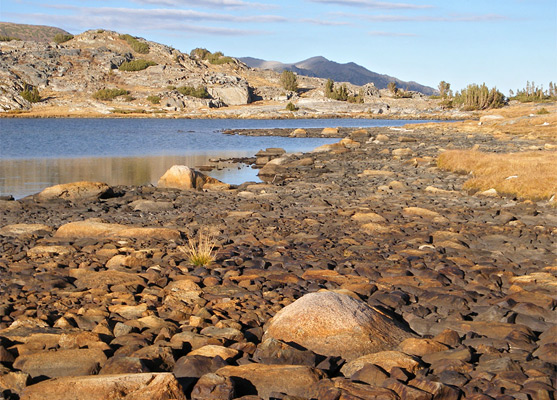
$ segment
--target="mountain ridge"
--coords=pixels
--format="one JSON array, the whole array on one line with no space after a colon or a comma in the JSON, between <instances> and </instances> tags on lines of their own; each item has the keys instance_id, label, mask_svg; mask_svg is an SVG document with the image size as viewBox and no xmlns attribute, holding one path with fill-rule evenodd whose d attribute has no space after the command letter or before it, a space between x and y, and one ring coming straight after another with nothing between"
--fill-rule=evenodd
<instances>
[{"instance_id":1,"label":"mountain ridge","mask_svg":"<svg viewBox=\"0 0 557 400\"><path fill-rule=\"evenodd\" d=\"M42 25L21 24L8 22L0 22L0 36L8 37L19 40L28 41L33 41L43 43L51 42L56 34L68 34L70 33L60 28L50 26Z\"/></svg>"},{"instance_id":2,"label":"mountain ridge","mask_svg":"<svg viewBox=\"0 0 557 400\"><path fill-rule=\"evenodd\" d=\"M385 74L381 74L371 71L360 65L354 62L345 63L343 64L332 61L322 56L314 56L302 61L291 63L284 63L277 61L271 61L250 57L239 57L238 59L253 68L269 69L279 72L285 70L289 70L305 76L331 79L337 82L347 82L361 86L372 82L378 89L385 89L390 82L396 82L398 87L422 93L428 95L436 94L435 88L420 84L414 81L404 81L394 77Z\"/></svg>"}]
</instances>

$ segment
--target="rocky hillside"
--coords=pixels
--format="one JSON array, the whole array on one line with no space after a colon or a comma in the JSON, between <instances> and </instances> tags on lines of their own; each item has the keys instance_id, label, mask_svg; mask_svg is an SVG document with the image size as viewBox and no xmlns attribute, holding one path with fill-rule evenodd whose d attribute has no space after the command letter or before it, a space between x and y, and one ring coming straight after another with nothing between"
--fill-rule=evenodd
<instances>
[{"instance_id":1,"label":"rocky hillside","mask_svg":"<svg viewBox=\"0 0 557 400\"><path fill-rule=\"evenodd\" d=\"M279 72L286 70L290 70L300 75L332 79L337 82L349 82L355 85L364 85L372 82L378 89L385 89L390 82L396 82L398 87L422 93L426 95L431 95L435 93L435 89L412 81L408 82L384 74L380 74L371 71L353 62L342 64L332 61L320 56L297 62L298 63L287 64L275 61L269 61L248 57L239 59L254 68L270 69Z\"/></svg>"},{"instance_id":2,"label":"rocky hillside","mask_svg":"<svg viewBox=\"0 0 557 400\"><path fill-rule=\"evenodd\" d=\"M61 44L29 41L0 41L0 113L23 113L35 116L95 116L117 114L145 114L161 116L263 118L340 116L345 115L359 115L370 116L374 114L419 117L437 116L442 110L436 101L426 99L419 93L414 93L413 98L395 99L387 90L378 90L372 83L361 86L348 84L347 89L350 96L360 95L361 103L356 104L324 98L325 79L299 75L298 80L299 90L295 92L283 90L278 72L251 68L240 60L213 54L208 57L202 51L189 55L171 47L111 31L89 30ZM24 91L38 89L41 99L32 99L22 95ZM284 110L290 101L299 109L294 113Z\"/></svg>"},{"instance_id":3,"label":"rocky hillside","mask_svg":"<svg viewBox=\"0 0 557 400\"><path fill-rule=\"evenodd\" d=\"M69 33L59 28L47 26L37 25L19 24L4 22L0 22L0 37L12 38L25 41L32 41L46 43L51 42L56 34L64 34L68 35Z\"/></svg>"}]
</instances>

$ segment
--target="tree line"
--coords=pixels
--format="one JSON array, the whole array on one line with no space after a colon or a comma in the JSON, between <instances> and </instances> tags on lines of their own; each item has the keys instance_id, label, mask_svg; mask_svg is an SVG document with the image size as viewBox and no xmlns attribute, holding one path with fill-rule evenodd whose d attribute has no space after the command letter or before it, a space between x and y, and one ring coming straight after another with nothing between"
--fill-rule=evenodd
<instances>
[{"instance_id":1,"label":"tree line","mask_svg":"<svg viewBox=\"0 0 557 400\"><path fill-rule=\"evenodd\" d=\"M488 88L484 82L482 85L470 84L464 89L453 94L450 84L442 80L438 85L439 97L442 101L442 105L448 108L456 106L463 108L465 110L483 110L493 108L499 108L505 105L512 100L523 102L554 101L557 100L557 85L552 82L549 83L549 88L545 91L542 84L540 88L532 82L527 81L525 89L517 89L517 91L510 90L508 98L495 88Z\"/></svg>"}]
</instances>

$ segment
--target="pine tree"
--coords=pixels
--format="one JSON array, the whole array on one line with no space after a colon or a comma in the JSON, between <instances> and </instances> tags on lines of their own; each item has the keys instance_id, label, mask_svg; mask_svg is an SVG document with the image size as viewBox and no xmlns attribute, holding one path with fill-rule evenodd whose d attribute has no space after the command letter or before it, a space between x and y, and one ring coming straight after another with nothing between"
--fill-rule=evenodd
<instances>
[{"instance_id":1,"label":"pine tree","mask_svg":"<svg viewBox=\"0 0 557 400\"><path fill-rule=\"evenodd\" d=\"M297 91L298 87L297 77L295 73L291 71L285 70L281 73L280 80L282 86L285 90L292 91Z\"/></svg>"}]
</instances>

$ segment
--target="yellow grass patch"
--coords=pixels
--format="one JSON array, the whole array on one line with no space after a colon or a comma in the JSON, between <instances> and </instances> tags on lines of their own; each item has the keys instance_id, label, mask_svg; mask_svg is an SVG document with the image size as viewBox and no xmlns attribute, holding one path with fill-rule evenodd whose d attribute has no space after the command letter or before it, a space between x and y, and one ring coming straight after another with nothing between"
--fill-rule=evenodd
<instances>
[{"instance_id":1,"label":"yellow grass patch","mask_svg":"<svg viewBox=\"0 0 557 400\"><path fill-rule=\"evenodd\" d=\"M494 188L499 194L514 196L522 199L539 200L549 199L557 193L557 151L545 151L501 154L487 153L471 150L451 150L443 153L439 156L438 163L439 168L459 173L471 173L473 177L464 184L464 189L482 191Z\"/></svg>"}]
</instances>

